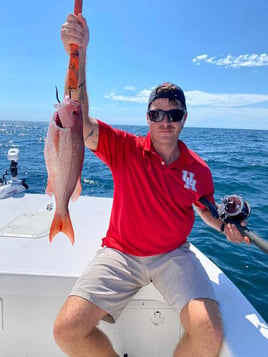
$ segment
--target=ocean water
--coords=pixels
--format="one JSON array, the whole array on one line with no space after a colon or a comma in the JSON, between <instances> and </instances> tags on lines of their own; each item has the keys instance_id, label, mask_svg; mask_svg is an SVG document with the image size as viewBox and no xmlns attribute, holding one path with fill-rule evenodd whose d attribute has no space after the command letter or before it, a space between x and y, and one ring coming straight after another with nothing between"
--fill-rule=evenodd
<instances>
[{"instance_id":1,"label":"ocean water","mask_svg":"<svg viewBox=\"0 0 268 357\"><path fill-rule=\"evenodd\" d=\"M248 228L268 241L268 131L252 130L190 128L185 127L181 137L190 148L197 152L209 165L214 179L215 189L215 198L218 203L225 194L241 194L251 204L251 215L248 220ZM225 272L260 313L267 322L268 320L268 256L252 244L249 246L244 244L238 245L227 242L226 237L207 227L198 216L189 239L194 244ZM43 155L44 145L48 122L11 122L0 121L0 178L5 170L9 169L9 162L7 158L7 153L10 148L15 147L19 148L20 154L18 165L19 178L25 178L29 188L28 193L44 193L47 175ZM113 185L111 173L107 167L88 150L86 150L82 176L82 195L113 197ZM145 135L148 127L142 126L117 126L122 129L140 135Z\"/></svg>"}]
</instances>

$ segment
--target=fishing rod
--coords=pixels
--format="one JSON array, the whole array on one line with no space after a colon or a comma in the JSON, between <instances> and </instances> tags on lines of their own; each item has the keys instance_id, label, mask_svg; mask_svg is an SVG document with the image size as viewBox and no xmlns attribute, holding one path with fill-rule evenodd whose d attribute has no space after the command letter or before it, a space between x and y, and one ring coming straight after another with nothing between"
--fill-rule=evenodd
<instances>
[{"instance_id":1,"label":"fishing rod","mask_svg":"<svg viewBox=\"0 0 268 357\"><path fill-rule=\"evenodd\" d=\"M68 87L70 98L71 96L71 90L73 89L77 89L78 85L78 81L79 61L79 46L75 44L70 45L71 49L69 62L68 77ZM74 5L74 14L77 15L82 12L82 0L75 0Z\"/></svg>"},{"instance_id":2,"label":"fishing rod","mask_svg":"<svg viewBox=\"0 0 268 357\"><path fill-rule=\"evenodd\" d=\"M243 236L247 236L251 242L264 252L268 254L268 241L267 241L260 237L255 233L249 230L248 228L241 225L241 222L249 216L251 211L248 202L243 200L242 196L236 195L231 195L227 196L224 196L221 204L217 206L212 203L207 199L205 197L201 197L199 200L202 204L208 208L214 218L221 219L223 223L228 223L235 224L239 231Z\"/></svg>"}]
</instances>

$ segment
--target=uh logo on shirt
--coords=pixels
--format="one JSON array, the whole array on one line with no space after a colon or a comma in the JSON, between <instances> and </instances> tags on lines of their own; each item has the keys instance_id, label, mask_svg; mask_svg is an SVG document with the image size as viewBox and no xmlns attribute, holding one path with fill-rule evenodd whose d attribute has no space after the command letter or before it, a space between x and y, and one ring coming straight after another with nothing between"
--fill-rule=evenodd
<instances>
[{"instance_id":1,"label":"uh logo on shirt","mask_svg":"<svg viewBox=\"0 0 268 357\"><path fill-rule=\"evenodd\" d=\"M182 170L182 179L185 183L184 188L186 188L196 192L196 180L194 178L194 173L190 172L186 170Z\"/></svg>"}]
</instances>

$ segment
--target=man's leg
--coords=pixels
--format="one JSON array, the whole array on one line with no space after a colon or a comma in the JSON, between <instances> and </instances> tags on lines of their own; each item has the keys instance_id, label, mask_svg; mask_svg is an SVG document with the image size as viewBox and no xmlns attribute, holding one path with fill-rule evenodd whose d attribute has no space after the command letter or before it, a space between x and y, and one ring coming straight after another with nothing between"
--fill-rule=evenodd
<instances>
[{"instance_id":1,"label":"man's leg","mask_svg":"<svg viewBox=\"0 0 268 357\"><path fill-rule=\"evenodd\" d=\"M113 349L111 344L107 337L98 329L96 327L97 324L107 313L96 305L82 298L75 296L70 296L66 301L58 315L54 325L54 338L59 346L68 356L73 357L116 357L117 355Z\"/></svg>"},{"instance_id":2,"label":"man's leg","mask_svg":"<svg viewBox=\"0 0 268 357\"><path fill-rule=\"evenodd\" d=\"M198 300L193 300L186 304L182 310L180 316L185 332L185 334L175 350L174 357L214 357L219 356L223 340L223 331L222 322L218 306L215 301L208 299L196 299Z\"/></svg>"}]
</instances>

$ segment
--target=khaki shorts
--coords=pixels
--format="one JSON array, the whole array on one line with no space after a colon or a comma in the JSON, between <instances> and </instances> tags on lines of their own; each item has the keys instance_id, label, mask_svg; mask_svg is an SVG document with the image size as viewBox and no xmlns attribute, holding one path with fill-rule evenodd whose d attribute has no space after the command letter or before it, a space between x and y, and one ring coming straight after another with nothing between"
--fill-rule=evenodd
<instances>
[{"instance_id":1,"label":"khaki shorts","mask_svg":"<svg viewBox=\"0 0 268 357\"><path fill-rule=\"evenodd\" d=\"M90 301L108 313L104 320L111 322L116 321L122 311L127 305L130 299L138 292L140 288L152 282L159 291L168 304L179 314L184 305L193 299L204 298L216 300L213 288L207 274L199 261L195 255L189 248L189 244L186 243L179 248L167 253L158 255L143 257L131 256L110 248L104 248L99 250L96 255L86 268L74 286L70 294L84 298Z\"/></svg>"}]
</instances>

